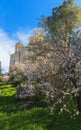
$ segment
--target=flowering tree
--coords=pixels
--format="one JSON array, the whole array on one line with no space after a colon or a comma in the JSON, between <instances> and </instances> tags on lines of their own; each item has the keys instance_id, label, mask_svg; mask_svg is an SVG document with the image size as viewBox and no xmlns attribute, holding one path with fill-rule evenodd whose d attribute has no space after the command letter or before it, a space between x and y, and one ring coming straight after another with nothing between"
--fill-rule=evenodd
<instances>
[{"instance_id":1,"label":"flowering tree","mask_svg":"<svg viewBox=\"0 0 81 130\"><path fill-rule=\"evenodd\" d=\"M76 30L81 26L81 9L79 6L75 5L74 0L69 0L66 2L65 0L64 3L62 5L52 10L52 15L46 18L42 18L42 20L41 24L47 33L48 32L49 39L48 41L49 45L49 49L45 50L48 54L49 52L49 58L46 65L49 66L51 63L52 65L52 71L50 71L51 67L48 71L48 75L49 79L47 80L49 84L45 86L46 83L44 82L45 83L41 85L42 90L46 92L47 97L49 97L50 101L50 103L59 104L63 107L65 103L67 107L67 102L72 100L76 100L77 108L78 111L81 112L81 103L80 99L81 91L81 43L80 32Z\"/></svg>"},{"instance_id":2,"label":"flowering tree","mask_svg":"<svg viewBox=\"0 0 81 130\"><path fill-rule=\"evenodd\" d=\"M10 80L9 80L13 85L17 86L17 84L20 84L23 80L24 78L24 81L26 77L24 73L25 71L25 65L21 63L16 63L15 65L11 67L10 74L9 73L10 77Z\"/></svg>"}]
</instances>

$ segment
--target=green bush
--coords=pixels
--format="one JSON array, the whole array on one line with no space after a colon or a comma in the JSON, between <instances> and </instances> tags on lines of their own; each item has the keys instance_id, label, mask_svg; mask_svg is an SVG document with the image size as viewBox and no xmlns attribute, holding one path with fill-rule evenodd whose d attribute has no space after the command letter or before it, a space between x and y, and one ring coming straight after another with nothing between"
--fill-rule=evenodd
<instances>
[{"instance_id":1,"label":"green bush","mask_svg":"<svg viewBox=\"0 0 81 130\"><path fill-rule=\"evenodd\" d=\"M42 107L46 107L47 106L46 97L44 94L40 93L36 95L36 106Z\"/></svg>"}]
</instances>

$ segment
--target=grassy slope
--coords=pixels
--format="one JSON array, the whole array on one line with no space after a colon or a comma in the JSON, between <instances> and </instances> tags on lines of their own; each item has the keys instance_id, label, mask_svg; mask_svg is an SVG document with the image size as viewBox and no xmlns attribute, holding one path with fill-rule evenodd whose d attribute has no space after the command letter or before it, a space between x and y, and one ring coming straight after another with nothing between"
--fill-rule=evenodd
<instances>
[{"instance_id":1,"label":"grassy slope","mask_svg":"<svg viewBox=\"0 0 81 130\"><path fill-rule=\"evenodd\" d=\"M69 117L67 113L64 113L59 116L54 122L52 119L52 118L49 113L47 109L39 108L35 108L28 110L22 111L22 107L20 106L22 106L24 102L22 101L17 101L15 98L15 88L10 85L7 85L0 83L0 130L49 130L47 129L52 130L81 130L81 115L77 116L78 117L74 120Z\"/></svg>"},{"instance_id":2,"label":"grassy slope","mask_svg":"<svg viewBox=\"0 0 81 130\"><path fill-rule=\"evenodd\" d=\"M22 111L22 108L24 101L17 101L15 98L15 88L10 85L7 85L0 83L0 130L45 130L50 121L50 117L51 118L49 114L45 109L41 108L35 108L28 110Z\"/></svg>"}]
</instances>

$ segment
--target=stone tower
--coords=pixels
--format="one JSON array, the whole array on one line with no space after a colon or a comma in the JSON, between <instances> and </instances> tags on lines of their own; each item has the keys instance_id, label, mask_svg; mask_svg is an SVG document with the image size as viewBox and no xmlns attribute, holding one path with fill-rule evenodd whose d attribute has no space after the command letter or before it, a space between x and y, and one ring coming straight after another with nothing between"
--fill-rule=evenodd
<instances>
[{"instance_id":1,"label":"stone tower","mask_svg":"<svg viewBox=\"0 0 81 130\"><path fill-rule=\"evenodd\" d=\"M21 42L18 42L15 46L15 50L14 54L11 54L10 57L10 71L12 67L17 63L25 63L25 62L27 58L27 51L26 46L25 48Z\"/></svg>"},{"instance_id":2,"label":"stone tower","mask_svg":"<svg viewBox=\"0 0 81 130\"><path fill-rule=\"evenodd\" d=\"M24 47L22 43L20 42L18 42L15 46L15 53L18 54L18 58L17 63L19 61L20 63L20 53L21 51Z\"/></svg>"},{"instance_id":3,"label":"stone tower","mask_svg":"<svg viewBox=\"0 0 81 130\"><path fill-rule=\"evenodd\" d=\"M24 47L22 43L20 42L18 42L15 46L15 53L21 51L22 48Z\"/></svg>"}]
</instances>

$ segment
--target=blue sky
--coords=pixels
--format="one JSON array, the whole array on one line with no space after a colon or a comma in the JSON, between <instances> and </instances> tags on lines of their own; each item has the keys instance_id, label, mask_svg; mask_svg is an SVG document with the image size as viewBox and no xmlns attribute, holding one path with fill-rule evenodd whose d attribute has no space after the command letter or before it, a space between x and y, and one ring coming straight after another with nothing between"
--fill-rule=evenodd
<instances>
[{"instance_id":1,"label":"blue sky","mask_svg":"<svg viewBox=\"0 0 81 130\"><path fill-rule=\"evenodd\" d=\"M31 34L33 29L37 27L38 27L38 20L42 15L47 16L51 14L51 12L52 8L57 6L63 3L63 0L0 0L0 60L2 63L2 67L3 71L8 71L9 65L10 54L14 52L14 46L18 40L22 42L26 45ZM81 5L81 0L76 0L74 1L80 5Z\"/></svg>"},{"instance_id":2,"label":"blue sky","mask_svg":"<svg viewBox=\"0 0 81 130\"><path fill-rule=\"evenodd\" d=\"M53 7L58 5L62 3L64 1L62 0L56 0L56 2L53 0L0 0L0 27L4 29L6 31L10 33L14 32L20 29L28 29L36 27L38 23L38 19L42 16L40 15L44 15L46 16L51 14L51 10Z\"/></svg>"}]
</instances>

